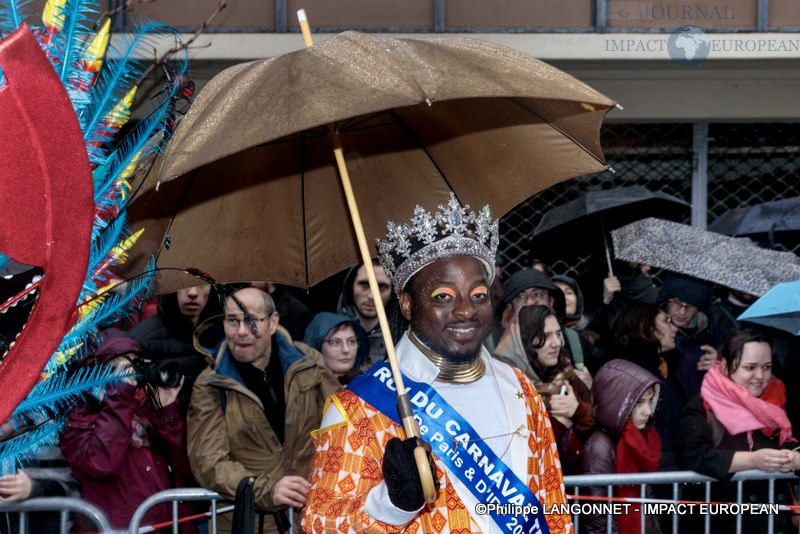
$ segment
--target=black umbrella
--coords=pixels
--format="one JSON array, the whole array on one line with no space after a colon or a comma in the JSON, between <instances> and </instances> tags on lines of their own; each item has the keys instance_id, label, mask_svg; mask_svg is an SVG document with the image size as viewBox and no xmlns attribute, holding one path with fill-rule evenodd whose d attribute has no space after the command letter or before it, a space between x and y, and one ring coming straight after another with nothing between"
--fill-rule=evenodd
<instances>
[{"instance_id":1,"label":"black umbrella","mask_svg":"<svg viewBox=\"0 0 800 534\"><path fill-rule=\"evenodd\" d=\"M731 236L747 236L773 247L776 242L793 249L800 243L800 196L776 201L766 202L752 206L729 210L713 221L709 226L709 230Z\"/></svg>"},{"instance_id":2,"label":"black umbrella","mask_svg":"<svg viewBox=\"0 0 800 534\"><path fill-rule=\"evenodd\" d=\"M639 219L652 216L675 220L680 219L690 205L681 199L663 192L651 191L639 185L605 190L589 191L578 198L554 208L546 212L532 234L531 243L532 256L549 260L585 255L603 250L611 270L606 233Z\"/></svg>"},{"instance_id":3,"label":"black umbrella","mask_svg":"<svg viewBox=\"0 0 800 534\"><path fill-rule=\"evenodd\" d=\"M235 499L231 530L232 534L255 534L256 527L255 518L255 509L253 488L254 478L247 476L241 479L237 487Z\"/></svg>"}]
</instances>

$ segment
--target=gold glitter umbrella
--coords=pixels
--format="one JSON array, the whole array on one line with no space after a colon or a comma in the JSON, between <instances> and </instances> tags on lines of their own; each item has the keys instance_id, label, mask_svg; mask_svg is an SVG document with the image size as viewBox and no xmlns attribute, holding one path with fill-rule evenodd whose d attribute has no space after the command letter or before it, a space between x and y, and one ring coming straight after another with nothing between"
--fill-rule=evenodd
<instances>
[{"instance_id":1,"label":"gold glitter umbrella","mask_svg":"<svg viewBox=\"0 0 800 534\"><path fill-rule=\"evenodd\" d=\"M385 234L386 220L406 220L417 204L430 211L447 202L450 190L476 209L488 203L494 215L501 215L526 198L564 179L606 169L598 138L601 121L614 102L565 73L513 49L462 36L399 39L346 31L308 49L269 59L237 65L217 75L201 92L176 131L157 176L153 176L129 210L133 228L146 228L136 249L150 253L158 251L158 267L198 267L222 281L265 280L306 288L361 260L331 147L336 141L342 146L368 243L374 256L374 239ZM165 272L160 278L165 293L197 282L191 277Z\"/></svg>"},{"instance_id":2,"label":"gold glitter umbrella","mask_svg":"<svg viewBox=\"0 0 800 534\"><path fill-rule=\"evenodd\" d=\"M216 76L202 92L177 129L155 182L128 210L134 222L149 228L159 267L196 267L223 281L264 280L307 287L360 260L365 264L397 390L405 391L371 263L375 238L383 235L387 220L405 220L417 204L429 210L446 203L452 190L462 204L489 205L495 215L503 213L527 197L563 179L606 169L599 142L600 123L614 102L557 69L508 48L458 36L423 39L398 39L346 32L313 47L304 15L301 20L307 49L270 59L235 66ZM426 501L435 499L433 478L424 448L417 447L415 455ZM398 408L407 437L420 436L407 394L398 394ZM196 283L189 278L167 278L175 272L164 271L162 286L171 289Z\"/></svg>"}]
</instances>

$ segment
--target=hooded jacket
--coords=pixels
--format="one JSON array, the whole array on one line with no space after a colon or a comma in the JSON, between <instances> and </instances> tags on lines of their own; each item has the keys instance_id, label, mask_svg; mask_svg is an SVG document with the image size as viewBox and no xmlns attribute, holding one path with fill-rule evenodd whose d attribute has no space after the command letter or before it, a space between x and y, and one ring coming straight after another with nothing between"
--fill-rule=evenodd
<instances>
[{"instance_id":1,"label":"hooded jacket","mask_svg":"<svg viewBox=\"0 0 800 534\"><path fill-rule=\"evenodd\" d=\"M605 474L616 473L616 445L629 418L636 404L649 387L655 387L653 419L660 404L661 383L653 374L633 363L625 360L616 359L609 362L602 367L594 378L592 389L593 402L598 429L586 442L582 458L582 466L584 474ZM606 533L606 516L587 515L581 523L584 533ZM646 533L659 533L657 518L646 515ZM588 488L588 494L596 496L606 496L606 486ZM617 523L613 522L613 532L618 532Z\"/></svg>"},{"instance_id":2,"label":"hooded jacket","mask_svg":"<svg viewBox=\"0 0 800 534\"><path fill-rule=\"evenodd\" d=\"M694 278L673 273L670 273L666 278L664 283L658 294L657 303L662 304L672 298L676 298L686 303L697 307L700 312L707 314L711 305L712 291L710 287L705 283Z\"/></svg>"},{"instance_id":3,"label":"hooded jacket","mask_svg":"<svg viewBox=\"0 0 800 534\"><path fill-rule=\"evenodd\" d=\"M184 417L187 412L193 384L196 377L205 369L207 362L203 355L197 352L193 346L193 332L195 327L189 318L182 314L177 301L177 292L159 297L157 314L148 318L131 328L128 335L140 343L154 360L177 362L185 378L179 399L179 407ZM212 289L207 302L200 314L198 324L210 317L219 314L221 309L216 292Z\"/></svg>"},{"instance_id":4,"label":"hooded jacket","mask_svg":"<svg viewBox=\"0 0 800 534\"><path fill-rule=\"evenodd\" d=\"M560 282L566 284L572 289L576 296L576 308L575 313L571 315L565 314L565 324L579 331L583 330L587 327L589 322L588 318L584 316L585 306L583 293L580 288L576 280L566 275L556 275L551 277L551 282Z\"/></svg>"},{"instance_id":5,"label":"hooded jacket","mask_svg":"<svg viewBox=\"0 0 800 534\"><path fill-rule=\"evenodd\" d=\"M60 447L71 468L73 476L81 483L83 498L103 511L114 528L126 528L139 505L156 492L182 486L190 471L186 454L185 429L176 402L164 407L160 417L142 390L124 382L120 382L109 388L101 402L91 398L88 404L76 407L70 414L60 440ZM144 353L137 341L124 336L108 339L93 356L98 362L104 363L126 353ZM171 520L171 505L163 504L153 507L146 515L142 524L149 524ZM181 514L190 514L190 509L181 504ZM195 531L193 527L184 527L182 532Z\"/></svg>"},{"instance_id":6,"label":"hooded jacket","mask_svg":"<svg viewBox=\"0 0 800 534\"><path fill-rule=\"evenodd\" d=\"M637 338L629 339L629 344L617 344L608 349L607 353L612 355L616 358L623 359L638 365L651 373L658 381L662 376L659 368L660 356L662 356L668 373L661 383L659 412L656 416L656 425L662 444L661 470L678 470L677 456L675 450L677 440L680 433L680 419L683 408L689 399L685 395L684 390L679 381L678 369L681 369L682 355L677 349L660 354L658 342Z\"/></svg>"},{"instance_id":7,"label":"hooded jacket","mask_svg":"<svg viewBox=\"0 0 800 534\"><path fill-rule=\"evenodd\" d=\"M360 322L353 298L353 285L358 271L362 265L356 265L347 272L337 306L337 313L348 317ZM384 360L387 353L379 323L377 323L370 331L366 333L369 341L369 357L371 364ZM393 291L389 301L386 307L386 311L391 325L393 309L391 305L395 300Z\"/></svg>"},{"instance_id":8,"label":"hooded jacket","mask_svg":"<svg viewBox=\"0 0 800 534\"><path fill-rule=\"evenodd\" d=\"M685 327L679 327L676 336L676 350L683 355L675 371L678 383L682 390L685 399L689 399L699 394L704 372L697 371L697 364L703 353L701 346L708 345L718 350L724 340L709 322L709 316L712 297L712 290L707 284L690 277L671 273L666 279L658 295L658 303L663 304L673 298L697 307L698 311L693 320L692 325Z\"/></svg>"},{"instance_id":9,"label":"hooded jacket","mask_svg":"<svg viewBox=\"0 0 800 534\"><path fill-rule=\"evenodd\" d=\"M180 365L184 373L196 377L205 367L204 357L196 352L193 346L193 333L195 328L190 319L181 313L177 299L177 292L159 297L158 304L158 311L156 315L148 318L133 327L128 333L130 337L138 341L153 358L159 360L176 360ZM221 310L216 294L212 289L207 302L200 314L198 324L210 317L220 314Z\"/></svg>"},{"instance_id":10,"label":"hooded jacket","mask_svg":"<svg viewBox=\"0 0 800 534\"><path fill-rule=\"evenodd\" d=\"M230 499L234 498L239 482L246 476L254 476L253 490L256 510L271 513L281 508L273 503L272 492L276 482L286 475L309 476L314 452L310 432L319 428L325 398L342 387L326 366L320 353L302 343L293 343L285 329L280 326L273 336L272 357L278 357L284 374L285 422L285 439L283 444L269 424L259 397L247 388L235 367L225 340L217 347L214 365L206 369L195 382L187 420L189 457L193 473L200 484Z\"/></svg>"},{"instance_id":11,"label":"hooded jacket","mask_svg":"<svg viewBox=\"0 0 800 534\"><path fill-rule=\"evenodd\" d=\"M322 346L326 336L335 327L341 324L346 323L352 327L359 341L359 344L354 364L347 376L351 379L353 375L360 373L362 368L369 362L369 342L366 333L358 321L344 315L327 312L322 312L314 316L307 328L304 343L314 349L322 353Z\"/></svg>"}]
</instances>

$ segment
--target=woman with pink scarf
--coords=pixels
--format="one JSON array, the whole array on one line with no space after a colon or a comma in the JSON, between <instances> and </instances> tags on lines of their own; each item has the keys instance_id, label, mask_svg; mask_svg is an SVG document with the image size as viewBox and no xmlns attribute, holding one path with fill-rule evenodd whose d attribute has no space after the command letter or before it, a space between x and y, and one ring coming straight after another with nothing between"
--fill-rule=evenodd
<instances>
[{"instance_id":1,"label":"woman with pink scarf","mask_svg":"<svg viewBox=\"0 0 800 534\"><path fill-rule=\"evenodd\" d=\"M724 344L717 361L704 377L700 395L689 402L683 412L678 450L682 467L725 481L729 481L734 473L751 469L758 469L769 472L789 472L800 468L800 452L793 450L796 445L791 426L785 411L786 397L784 384L772 374L772 350L764 336L753 330L732 331ZM744 482L742 499L743 503L768 503L768 482ZM742 518L742 532L767 532L767 516L744 514ZM736 502L736 485L720 483L712 495L712 502ZM776 533L798 531L791 526L790 515L783 513L774 517ZM788 483L775 481L775 503L790 504ZM735 528L736 515L712 516L713 527Z\"/></svg>"}]
</instances>

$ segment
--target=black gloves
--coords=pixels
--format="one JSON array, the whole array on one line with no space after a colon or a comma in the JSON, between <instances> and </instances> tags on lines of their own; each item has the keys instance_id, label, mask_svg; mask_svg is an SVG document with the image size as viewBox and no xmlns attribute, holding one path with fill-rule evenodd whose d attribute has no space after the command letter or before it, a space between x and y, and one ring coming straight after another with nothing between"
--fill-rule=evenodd
<instances>
[{"instance_id":1,"label":"black gloves","mask_svg":"<svg viewBox=\"0 0 800 534\"><path fill-rule=\"evenodd\" d=\"M393 505L405 511L415 511L420 509L425 502L414 455L414 451L417 445L417 438L409 438L403 441L398 438L392 438L386 445L382 468L384 478L390 499Z\"/></svg>"}]
</instances>

